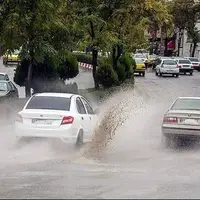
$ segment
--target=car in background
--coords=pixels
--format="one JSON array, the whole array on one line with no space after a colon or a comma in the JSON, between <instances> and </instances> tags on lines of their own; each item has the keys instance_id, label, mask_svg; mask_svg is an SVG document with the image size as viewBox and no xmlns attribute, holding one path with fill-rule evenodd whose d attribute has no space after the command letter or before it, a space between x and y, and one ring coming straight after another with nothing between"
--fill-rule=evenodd
<instances>
[{"instance_id":1,"label":"car in background","mask_svg":"<svg viewBox=\"0 0 200 200\"><path fill-rule=\"evenodd\" d=\"M200 97L178 97L173 103L169 109L165 114L163 119L162 128L162 138L163 144L167 147L168 147L173 143L171 142L176 142L176 139L182 138L182 139L186 138L191 139L198 137L200 137Z\"/></svg>"},{"instance_id":2,"label":"car in background","mask_svg":"<svg viewBox=\"0 0 200 200\"><path fill-rule=\"evenodd\" d=\"M18 50L16 50L12 53L6 52L3 56L3 64L6 65L10 62L15 62L19 63L20 61L19 55L20 51Z\"/></svg>"},{"instance_id":3,"label":"car in background","mask_svg":"<svg viewBox=\"0 0 200 200\"><path fill-rule=\"evenodd\" d=\"M180 73L186 74L187 73L191 74L189 75L193 75L193 73L194 69L192 64L190 60L189 59L181 58L174 58L174 60L176 60L178 64L180 71Z\"/></svg>"},{"instance_id":4,"label":"car in background","mask_svg":"<svg viewBox=\"0 0 200 200\"><path fill-rule=\"evenodd\" d=\"M184 57L187 59L191 61L189 62L191 62L194 69L195 70L200 71L200 60L198 58L192 57Z\"/></svg>"},{"instance_id":5,"label":"car in background","mask_svg":"<svg viewBox=\"0 0 200 200\"><path fill-rule=\"evenodd\" d=\"M156 76L171 75L177 77L179 77L179 68L176 61L173 59L169 59L163 58L165 59L160 59L160 60L157 66L156 65L155 74Z\"/></svg>"},{"instance_id":6,"label":"car in background","mask_svg":"<svg viewBox=\"0 0 200 200\"><path fill-rule=\"evenodd\" d=\"M5 80L5 81L9 81L9 76L5 73L1 73L0 71L0 81Z\"/></svg>"},{"instance_id":7,"label":"car in background","mask_svg":"<svg viewBox=\"0 0 200 200\"><path fill-rule=\"evenodd\" d=\"M14 84L10 81L2 80L0 80L0 100L6 99L9 98L17 98L19 97L18 90Z\"/></svg>"},{"instance_id":8,"label":"car in background","mask_svg":"<svg viewBox=\"0 0 200 200\"><path fill-rule=\"evenodd\" d=\"M97 116L95 112L89 102L82 96L73 94L65 93L39 93L32 96L27 102L22 110L18 113L15 124L15 131L16 135L19 139L28 138L57 138L67 143L74 143L79 146L85 142L90 141L93 133L93 129L96 124L97 120Z\"/></svg>"},{"instance_id":9,"label":"car in background","mask_svg":"<svg viewBox=\"0 0 200 200\"><path fill-rule=\"evenodd\" d=\"M145 64L143 60L144 59L139 58L135 58L136 65L136 69L135 69L134 73L138 73L140 75L145 76L145 71L146 69Z\"/></svg>"},{"instance_id":10,"label":"car in background","mask_svg":"<svg viewBox=\"0 0 200 200\"><path fill-rule=\"evenodd\" d=\"M162 56L164 57L160 56L156 56L152 61L152 69L155 70L156 66L159 65L162 59L172 59L170 57L166 57Z\"/></svg>"}]
</instances>

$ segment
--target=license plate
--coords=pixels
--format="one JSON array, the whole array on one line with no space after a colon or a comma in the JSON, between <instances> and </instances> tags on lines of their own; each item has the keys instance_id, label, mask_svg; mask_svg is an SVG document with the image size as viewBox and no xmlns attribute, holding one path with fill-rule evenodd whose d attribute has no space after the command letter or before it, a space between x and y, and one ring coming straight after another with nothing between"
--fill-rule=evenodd
<instances>
[{"instance_id":1,"label":"license plate","mask_svg":"<svg viewBox=\"0 0 200 200\"><path fill-rule=\"evenodd\" d=\"M199 124L198 120L194 119L188 119L182 118L180 121L181 123L191 125L199 125L200 123Z\"/></svg>"},{"instance_id":2,"label":"license plate","mask_svg":"<svg viewBox=\"0 0 200 200\"><path fill-rule=\"evenodd\" d=\"M52 120L42 119L32 119L32 123L35 124L44 124L51 125L52 124Z\"/></svg>"}]
</instances>

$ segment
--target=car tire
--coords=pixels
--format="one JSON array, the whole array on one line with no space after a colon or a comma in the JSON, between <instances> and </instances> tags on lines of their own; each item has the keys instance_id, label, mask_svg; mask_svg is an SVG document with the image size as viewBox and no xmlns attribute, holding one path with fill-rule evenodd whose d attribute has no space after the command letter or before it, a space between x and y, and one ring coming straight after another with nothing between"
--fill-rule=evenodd
<instances>
[{"instance_id":1,"label":"car tire","mask_svg":"<svg viewBox=\"0 0 200 200\"><path fill-rule=\"evenodd\" d=\"M83 130L80 130L76 141L76 147L79 148L83 146L84 140L84 135Z\"/></svg>"},{"instance_id":2,"label":"car tire","mask_svg":"<svg viewBox=\"0 0 200 200\"><path fill-rule=\"evenodd\" d=\"M142 76L145 77L145 72L144 73L143 71Z\"/></svg>"},{"instance_id":3,"label":"car tire","mask_svg":"<svg viewBox=\"0 0 200 200\"><path fill-rule=\"evenodd\" d=\"M158 76L158 72L156 70L155 75Z\"/></svg>"},{"instance_id":4,"label":"car tire","mask_svg":"<svg viewBox=\"0 0 200 200\"><path fill-rule=\"evenodd\" d=\"M171 135L167 135L163 134L162 137L162 144L164 147L165 148L169 148L170 147L172 142L172 138Z\"/></svg>"},{"instance_id":5,"label":"car tire","mask_svg":"<svg viewBox=\"0 0 200 200\"><path fill-rule=\"evenodd\" d=\"M179 74L176 74L175 77L178 78L179 76Z\"/></svg>"},{"instance_id":6,"label":"car tire","mask_svg":"<svg viewBox=\"0 0 200 200\"><path fill-rule=\"evenodd\" d=\"M194 75L193 74L193 72L190 72L190 76Z\"/></svg>"},{"instance_id":7,"label":"car tire","mask_svg":"<svg viewBox=\"0 0 200 200\"><path fill-rule=\"evenodd\" d=\"M159 76L162 77L164 75L160 72L159 71Z\"/></svg>"}]
</instances>

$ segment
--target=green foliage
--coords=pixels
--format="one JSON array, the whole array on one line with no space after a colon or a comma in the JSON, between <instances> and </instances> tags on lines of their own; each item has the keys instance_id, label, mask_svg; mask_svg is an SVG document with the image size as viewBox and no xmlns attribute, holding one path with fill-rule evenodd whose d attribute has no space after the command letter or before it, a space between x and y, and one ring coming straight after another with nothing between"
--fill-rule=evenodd
<instances>
[{"instance_id":1,"label":"green foliage","mask_svg":"<svg viewBox=\"0 0 200 200\"><path fill-rule=\"evenodd\" d=\"M91 54L87 54L83 53L85 54L81 53L73 53L74 56L76 56L78 62L87 63L88 64L92 64L92 55Z\"/></svg>"},{"instance_id":2,"label":"green foliage","mask_svg":"<svg viewBox=\"0 0 200 200\"><path fill-rule=\"evenodd\" d=\"M122 68L123 67L125 70L125 77L127 78L129 78L133 75L134 71L135 67L136 69L136 63L135 63L133 58L128 54L125 54L123 55L119 58L119 62Z\"/></svg>"},{"instance_id":3,"label":"green foliage","mask_svg":"<svg viewBox=\"0 0 200 200\"><path fill-rule=\"evenodd\" d=\"M118 77L115 71L113 70L112 65L111 65L108 63L103 63L105 64L101 64L98 68L97 71L97 75L99 83L105 88L108 88L114 86L118 83Z\"/></svg>"},{"instance_id":4,"label":"green foliage","mask_svg":"<svg viewBox=\"0 0 200 200\"><path fill-rule=\"evenodd\" d=\"M125 66L123 65L119 62L118 61L117 66L115 70L117 74L119 82L120 83L124 82L126 78L126 75Z\"/></svg>"},{"instance_id":5,"label":"green foliage","mask_svg":"<svg viewBox=\"0 0 200 200\"><path fill-rule=\"evenodd\" d=\"M70 79L68 78L73 78L77 76L79 72L79 68L78 63L76 57L71 54L72 53L66 52L65 55L60 58L60 62L56 69L57 73L58 73L60 78L63 80Z\"/></svg>"},{"instance_id":6,"label":"green foliage","mask_svg":"<svg viewBox=\"0 0 200 200\"><path fill-rule=\"evenodd\" d=\"M57 55L58 58L60 58L56 66L55 63L54 56L53 58L48 56L45 57L42 62L37 62L36 60L33 64L32 79L32 88L36 87L35 86L35 82L40 81L45 81L43 82L50 81L56 81L60 78L62 80L67 80L65 79L76 77L79 72L78 64L76 58L70 53L66 53L63 55ZM14 77L14 82L19 85L21 86L25 86L25 82L28 72L28 67L30 63L30 59L23 59L19 65L17 66Z\"/></svg>"}]
</instances>

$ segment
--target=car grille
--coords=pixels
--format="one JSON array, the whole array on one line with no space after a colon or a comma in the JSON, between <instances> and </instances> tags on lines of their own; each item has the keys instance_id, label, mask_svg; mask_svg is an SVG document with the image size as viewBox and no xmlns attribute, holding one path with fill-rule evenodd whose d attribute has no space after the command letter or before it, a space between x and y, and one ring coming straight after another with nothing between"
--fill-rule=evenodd
<instances>
[{"instance_id":1,"label":"car grille","mask_svg":"<svg viewBox=\"0 0 200 200\"><path fill-rule=\"evenodd\" d=\"M183 65L184 68L190 68L190 65Z\"/></svg>"}]
</instances>

